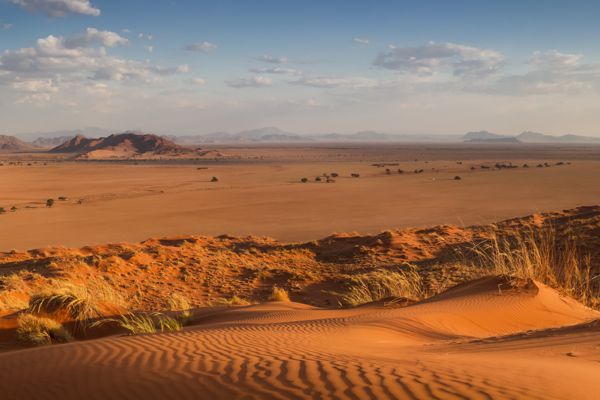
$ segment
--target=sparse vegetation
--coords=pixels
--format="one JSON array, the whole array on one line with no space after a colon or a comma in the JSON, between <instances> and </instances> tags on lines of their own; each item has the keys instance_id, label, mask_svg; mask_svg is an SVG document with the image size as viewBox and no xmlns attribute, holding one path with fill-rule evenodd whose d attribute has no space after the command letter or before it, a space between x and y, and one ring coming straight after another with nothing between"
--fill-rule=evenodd
<instances>
[{"instance_id":1,"label":"sparse vegetation","mask_svg":"<svg viewBox=\"0 0 600 400\"><path fill-rule=\"evenodd\" d=\"M18 324L16 332L17 339L21 342L36 345L44 345L59 342L67 342L72 341L72 337L66 329L58 322L49 318L40 317L30 314L21 314L18 320Z\"/></svg>"},{"instance_id":2,"label":"sparse vegetation","mask_svg":"<svg viewBox=\"0 0 600 400\"><path fill-rule=\"evenodd\" d=\"M309 180L305 177L301 178L301 180L302 183L307 183L308 181Z\"/></svg>"},{"instance_id":3,"label":"sparse vegetation","mask_svg":"<svg viewBox=\"0 0 600 400\"><path fill-rule=\"evenodd\" d=\"M532 226L527 229L510 235L499 236L498 234L492 234L490 239L484 240L474 246L475 259L474 263L476 267L491 270L490 272L497 275L504 275L517 278L527 278L540 281L589 306L596 308L600 306L600 275L592 276L590 255L579 248L574 238L567 238L559 240L553 227L536 228Z\"/></svg>"},{"instance_id":4,"label":"sparse vegetation","mask_svg":"<svg viewBox=\"0 0 600 400\"><path fill-rule=\"evenodd\" d=\"M46 200L46 207L50 208L54 206L55 200L51 198Z\"/></svg>"},{"instance_id":5,"label":"sparse vegetation","mask_svg":"<svg viewBox=\"0 0 600 400\"><path fill-rule=\"evenodd\" d=\"M246 300L237 296L238 295L235 295L228 299L226 298L220 298L217 302L217 304L223 305L234 306L238 305L242 306L245 305L249 305L250 303Z\"/></svg>"},{"instance_id":6,"label":"sparse vegetation","mask_svg":"<svg viewBox=\"0 0 600 400\"><path fill-rule=\"evenodd\" d=\"M211 178L211 182L217 182L220 180L216 177L214 176Z\"/></svg>"}]
</instances>

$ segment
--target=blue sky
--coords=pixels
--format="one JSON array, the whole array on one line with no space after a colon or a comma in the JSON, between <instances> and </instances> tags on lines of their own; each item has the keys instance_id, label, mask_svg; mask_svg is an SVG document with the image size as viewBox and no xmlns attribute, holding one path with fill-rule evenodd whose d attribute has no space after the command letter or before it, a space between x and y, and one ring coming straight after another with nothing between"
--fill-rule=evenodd
<instances>
[{"instance_id":1,"label":"blue sky","mask_svg":"<svg viewBox=\"0 0 600 400\"><path fill-rule=\"evenodd\" d=\"M0 134L97 126L118 129L137 128L159 133L188 134L225 130L232 131L271 125L298 132L347 132L370 129L394 133L458 133L476 128L512 134L523 130L600 135L600 23L600 1L376 1L216 1L0 0Z\"/></svg>"}]
</instances>

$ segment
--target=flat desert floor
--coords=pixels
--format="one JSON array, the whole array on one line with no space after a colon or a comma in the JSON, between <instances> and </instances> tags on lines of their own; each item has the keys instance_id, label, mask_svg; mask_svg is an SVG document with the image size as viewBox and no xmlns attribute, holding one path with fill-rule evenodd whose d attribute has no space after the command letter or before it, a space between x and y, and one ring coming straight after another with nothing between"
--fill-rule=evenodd
<instances>
[{"instance_id":1,"label":"flat desert floor","mask_svg":"<svg viewBox=\"0 0 600 400\"><path fill-rule=\"evenodd\" d=\"M73 246L126 241L135 242L149 238L184 234L269 236L284 241L309 241L337 232L376 233L386 229L446 224L465 225L486 223L521 215L600 203L600 146L466 145L431 145L280 147L221 148L230 158L218 161L144 163L74 162L47 159L43 154L6 156L0 169L0 204L7 212L1 215L0 250L39 248L50 245ZM334 183L314 182L324 174L338 173ZM47 198L57 199L52 209L44 207ZM519 167L498 169L493 166L497 163ZM209 182L214 175L219 182ZM305 176L308 183L299 182Z\"/></svg>"}]
</instances>

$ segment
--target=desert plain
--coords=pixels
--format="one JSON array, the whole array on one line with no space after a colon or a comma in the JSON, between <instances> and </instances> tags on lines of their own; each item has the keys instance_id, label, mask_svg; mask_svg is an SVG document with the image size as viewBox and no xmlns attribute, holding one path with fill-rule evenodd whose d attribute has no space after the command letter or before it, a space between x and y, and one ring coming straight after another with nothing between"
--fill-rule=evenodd
<instances>
[{"instance_id":1,"label":"desert plain","mask_svg":"<svg viewBox=\"0 0 600 400\"><path fill-rule=\"evenodd\" d=\"M216 159L78 160L45 152L1 154L0 230L0 385L4 399L82 398L238 399L380 399L513 398L597 399L600 370L600 206L600 145L424 144L315 146L221 146Z\"/></svg>"}]
</instances>

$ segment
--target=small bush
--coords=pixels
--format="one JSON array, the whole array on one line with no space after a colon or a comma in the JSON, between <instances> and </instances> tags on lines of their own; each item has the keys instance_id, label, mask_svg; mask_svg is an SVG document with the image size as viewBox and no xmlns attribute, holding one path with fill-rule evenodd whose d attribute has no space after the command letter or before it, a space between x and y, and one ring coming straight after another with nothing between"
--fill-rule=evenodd
<instances>
[{"instance_id":1,"label":"small bush","mask_svg":"<svg viewBox=\"0 0 600 400\"><path fill-rule=\"evenodd\" d=\"M187 325L192 318L191 305L189 301L186 297L182 295L177 293L173 293L169 298L168 302L170 311L175 311L179 313L177 317L182 325Z\"/></svg>"},{"instance_id":2,"label":"small bush","mask_svg":"<svg viewBox=\"0 0 600 400\"><path fill-rule=\"evenodd\" d=\"M55 203L54 199L47 199L46 202L46 207L50 208L53 207L54 203Z\"/></svg>"},{"instance_id":3,"label":"small bush","mask_svg":"<svg viewBox=\"0 0 600 400\"><path fill-rule=\"evenodd\" d=\"M460 180L463 179L459 176L456 176L452 179L456 180Z\"/></svg>"},{"instance_id":4,"label":"small bush","mask_svg":"<svg viewBox=\"0 0 600 400\"><path fill-rule=\"evenodd\" d=\"M279 288L276 286L274 286L271 294L269 298L269 301L275 301L288 302L290 301L289 296L286 290L281 288Z\"/></svg>"},{"instance_id":5,"label":"small bush","mask_svg":"<svg viewBox=\"0 0 600 400\"><path fill-rule=\"evenodd\" d=\"M66 329L58 322L48 318L38 317L31 314L23 314L19 316L16 334L18 341L35 345L42 345L51 344L55 342L68 342L73 340L72 337Z\"/></svg>"},{"instance_id":6,"label":"small bush","mask_svg":"<svg viewBox=\"0 0 600 400\"><path fill-rule=\"evenodd\" d=\"M217 182L219 181L217 177L214 176L211 178L211 182Z\"/></svg>"},{"instance_id":7,"label":"small bush","mask_svg":"<svg viewBox=\"0 0 600 400\"><path fill-rule=\"evenodd\" d=\"M302 183L307 183L308 181L309 180L305 177L301 178L301 180Z\"/></svg>"}]
</instances>

